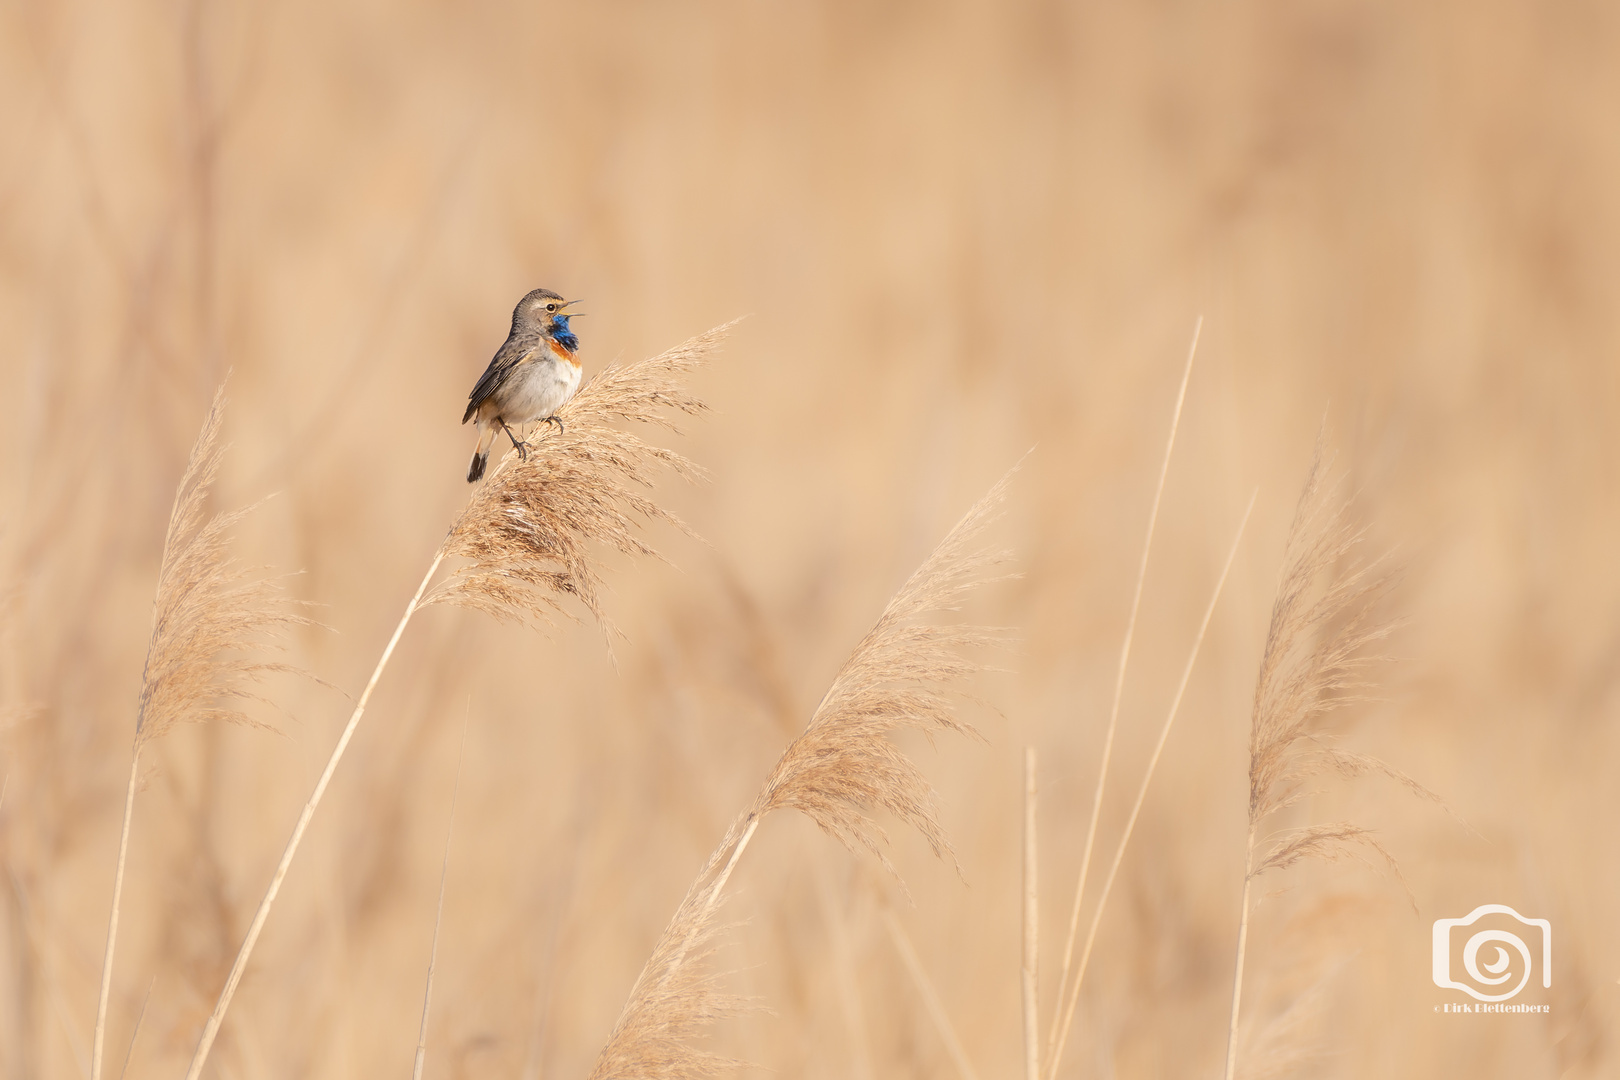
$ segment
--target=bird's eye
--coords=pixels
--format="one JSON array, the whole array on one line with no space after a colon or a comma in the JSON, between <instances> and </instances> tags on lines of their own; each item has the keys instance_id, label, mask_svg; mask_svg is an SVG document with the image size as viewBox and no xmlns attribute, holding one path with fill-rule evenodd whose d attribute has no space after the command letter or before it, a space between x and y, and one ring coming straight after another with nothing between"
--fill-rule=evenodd
<instances>
[{"instance_id":1,"label":"bird's eye","mask_svg":"<svg viewBox=\"0 0 1620 1080\"><path fill-rule=\"evenodd\" d=\"M546 310L549 312L555 312L557 309L557 304L553 302L546 305Z\"/></svg>"}]
</instances>

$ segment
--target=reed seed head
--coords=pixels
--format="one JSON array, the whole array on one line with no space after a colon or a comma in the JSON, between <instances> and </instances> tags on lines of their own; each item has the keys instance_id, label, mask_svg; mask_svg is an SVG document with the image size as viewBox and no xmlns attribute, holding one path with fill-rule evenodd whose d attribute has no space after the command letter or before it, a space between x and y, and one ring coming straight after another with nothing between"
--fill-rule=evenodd
<instances>
[{"instance_id":1,"label":"reed seed head","mask_svg":"<svg viewBox=\"0 0 1620 1080\"><path fill-rule=\"evenodd\" d=\"M980 548L981 534L998 513L1015 469L977 502L897 592L834 679L804 731L786 749L749 812L756 818L779 808L797 809L852 851L863 847L894 873L883 848L888 838L871 815L881 809L914 827L941 857L952 852L939 820L933 792L918 768L887 736L900 728L977 735L973 728L956 717L953 689L982 666L964 652L998 643L1002 635L984 627L917 622L927 615L957 608L965 594L988 581L984 571L1007 557L1005 552Z\"/></svg>"},{"instance_id":2,"label":"reed seed head","mask_svg":"<svg viewBox=\"0 0 1620 1080\"><path fill-rule=\"evenodd\" d=\"M443 543L442 554L469 559L430 596L428 603L453 603L479 609L503 619L548 621L562 611L561 598L572 595L609 630L602 603L603 582L593 547L599 544L629 555L658 556L640 533L642 522L664 522L689 533L682 521L644 494L664 468L687 478L699 478L702 472L681 454L649 444L612 422L629 421L673 428L676 415L701 413L707 406L682 385L682 377L703 362L735 324L729 322L648 360L599 372L557 414L561 428L548 427L527 447L526 458L510 453L474 492Z\"/></svg>"},{"instance_id":3,"label":"reed seed head","mask_svg":"<svg viewBox=\"0 0 1620 1080\"><path fill-rule=\"evenodd\" d=\"M231 528L254 508L219 513L204 521L204 508L224 451L219 442L225 399L221 386L194 445L176 493L166 535L153 614L153 626L138 705L135 744L137 749L169 732L177 723L218 720L263 727L227 701L253 698L245 684L269 672L291 670L287 665L251 660L240 654L251 646L271 641L289 626L310 624L298 614L276 580L257 576L227 555L226 538Z\"/></svg>"},{"instance_id":4,"label":"reed seed head","mask_svg":"<svg viewBox=\"0 0 1620 1080\"><path fill-rule=\"evenodd\" d=\"M1367 685L1364 669L1381 658L1367 652L1368 647L1389 635L1397 623L1375 619L1374 609L1395 579L1383 558L1360 562L1353 556L1365 532L1349 523L1349 508L1319 441L1286 543L1283 567L1257 681L1251 731L1249 820L1252 834L1264 819L1301 799L1309 779L1332 772L1351 779L1374 772L1394 780L1412 793L1439 803L1437 795L1379 759L1326 745L1320 722L1326 714L1362 698ZM1343 820L1284 832L1251 868L1251 877L1310 858L1329 860L1372 852L1400 879L1394 859L1367 828Z\"/></svg>"}]
</instances>

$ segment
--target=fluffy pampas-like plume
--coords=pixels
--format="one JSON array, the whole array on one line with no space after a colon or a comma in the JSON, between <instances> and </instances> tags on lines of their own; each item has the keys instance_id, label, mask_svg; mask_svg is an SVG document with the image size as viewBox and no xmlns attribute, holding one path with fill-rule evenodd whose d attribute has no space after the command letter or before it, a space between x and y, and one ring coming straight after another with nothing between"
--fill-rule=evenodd
<instances>
[{"instance_id":1,"label":"fluffy pampas-like plume","mask_svg":"<svg viewBox=\"0 0 1620 1080\"><path fill-rule=\"evenodd\" d=\"M590 1075L591 1079L650 1078L697 1080L734 1063L692 1044L705 1026L738 1010L744 1003L721 993L707 963L718 929L714 919L725 885L764 816L777 809L798 809L852 851L868 850L893 872L882 848L886 837L872 815L884 810L915 828L941 857L951 852L930 787L916 765L889 740L897 729L976 734L954 714L952 690L980 667L962 652L998 641L997 633L980 627L922 623L923 616L955 609L966 593L989 580L984 572L1006 554L980 548L981 533L995 516L1013 476L1010 472L976 503L891 600L834 679L803 732L784 751L751 805L738 817L697 878L659 940Z\"/></svg>"},{"instance_id":2,"label":"fluffy pampas-like plume","mask_svg":"<svg viewBox=\"0 0 1620 1080\"><path fill-rule=\"evenodd\" d=\"M1388 776L1420 796L1436 798L1417 783L1376 758L1324 745L1319 728L1325 715L1359 699L1368 685L1363 671L1381 658L1366 651L1389 634L1395 624L1374 619L1374 607L1394 580L1383 558L1359 563L1352 558L1365 533L1348 522L1348 508L1328 475L1328 464L1319 445L1292 524L1257 681L1251 725L1249 822L1252 836L1267 818L1297 802L1310 778L1332 771L1350 779L1370 772ZM1362 845L1378 853L1393 868L1394 862L1369 831L1346 821L1308 827L1285 834L1250 870L1250 877L1287 866L1303 858L1333 858L1349 853L1348 845Z\"/></svg>"},{"instance_id":3,"label":"fluffy pampas-like plume","mask_svg":"<svg viewBox=\"0 0 1620 1080\"><path fill-rule=\"evenodd\" d=\"M474 607L504 619L547 618L559 611L560 597L575 596L604 627L611 628L601 605L601 578L591 547L597 543L629 555L656 556L656 551L639 536L637 519L686 528L675 516L642 494L660 467L690 479L702 475L699 469L679 453L649 444L611 422L625 420L674 428L674 414L697 414L707 408L680 381L722 341L733 324L725 324L645 361L601 372L557 412L559 431L549 429L521 455L508 455L487 482L478 487L450 531L440 555L467 558L470 563L451 575L427 601Z\"/></svg>"},{"instance_id":4,"label":"fluffy pampas-like plume","mask_svg":"<svg viewBox=\"0 0 1620 1080\"><path fill-rule=\"evenodd\" d=\"M308 625L308 620L297 614L276 580L257 576L227 555L225 536L253 507L218 513L203 522L204 504L216 478L223 450L218 441L225 400L222 387L215 397L179 484L167 529L154 606L153 625L138 706L135 741L137 750L182 722L224 721L259 726L229 701L252 697L245 684L268 672L289 670L286 665L246 658L241 651L292 625Z\"/></svg>"}]
</instances>

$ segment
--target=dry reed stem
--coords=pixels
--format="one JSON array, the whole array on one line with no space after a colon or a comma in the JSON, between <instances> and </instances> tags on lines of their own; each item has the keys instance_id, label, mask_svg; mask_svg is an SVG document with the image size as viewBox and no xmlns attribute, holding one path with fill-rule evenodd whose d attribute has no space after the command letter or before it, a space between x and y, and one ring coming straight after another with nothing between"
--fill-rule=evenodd
<instances>
[{"instance_id":1,"label":"dry reed stem","mask_svg":"<svg viewBox=\"0 0 1620 1080\"><path fill-rule=\"evenodd\" d=\"M1040 1080L1039 1013L1038 988L1039 923L1038 918L1038 883L1036 749L1026 746L1025 763L1023 883L1023 936L1022 989L1024 1050L1024 1070L1026 1080Z\"/></svg>"},{"instance_id":2,"label":"dry reed stem","mask_svg":"<svg viewBox=\"0 0 1620 1080\"><path fill-rule=\"evenodd\" d=\"M222 721L262 727L226 701L251 697L244 684L268 672L291 670L285 665L252 660L237 654L289 626L309 623L293 612L275 580L257 577L227 556L226 535L252 508L216 514L204 522L204 509L224 452L219 442L225 398L220 386L191 451L176 492L167 527L154 604L152 629L139 698L99 992L90 1069L91 1080L100 1080L105 1047L105 1033L133 808L142 749L183 722Z\"/></svg>"},{"instance_id":3,"label":"dry reed stem","mask_svg":"<svg viewBox=\"0 0 1620 1080\"><path fill-rule=\"evenodd\" d=\"M448 865L465 748L468 717L464 715L464 723L447 829L446 839L441 867L441 878L425 985L422 1015L413 1068L413 1080L421 1080L425 1059L427 1035L438 942L442 919L448 872Z\"/></svg>"},{"instance_id":4,"label":"dry reed stem","mask_svg":"<svg viewBox=\"0 0 1620 1080\"><path fill-rule=\"evenodd\" d=\"M1223 1080L1233 1080L1236 1068L1238 1048L1237 1040L1250 913L1250 898L1254 877L1252 870L1253 848L1253 834L1251 830L1246 848L1244 883L1240 903L1241 911L1234 969L1228 1032L1228 1044L1223 1076Z\"/></svg>"},{"instance_id":5,"label":"dry reed stem","mask_svg":"<svg viewBox=\"0 0 1620 1080\"><path fill-rule=\"evenodd\" d=\"M433 560L396 627L364 689L313 791L302 810L264 896L257 909L214 1008L206 1022L185 1080L198 1080L251 954L309 824L355 732L373 693L409 621L421 605L424 592L443 559L442 550Z\"/></svg>"},{"instance_id":6,"label":"dry reed stem","mask_svg":"<svg viewBox=\"0 0 1620 1080\"><path fill-rule=\"evenodd\" d=\"M133 1053L149 1004L156 977L154 976L149 982L148 988L143 996L141 1008L136 1018L131 1035L125 1058L119 1074L119 1080L126 1076Z\"/></svg>"},{"instance_id":7,"label":"dry reed stem","mask_svg":"<svg viewBox=\"0 0 1620 1080\"><path fill-rule=\"evenodd\" d=\"M1224 1076L1231 1080L1236 1070L1241 1000L1253 881L1262 874L1308 858L1329 859L1355 856L1358 848L1377 853L1400 879L1394 859L1369 830L1348 821L1311 825L1285 834L1256 861L1259 828L1268 817L1302 799L1305 781L1330 771L1351 778L1373 772L1392 778L1412 793L1440 802L1437 796L1379 759L1321 746L1320 719L1356 699L1368 685L1362 671L1380 657L1367 655L1366 648L1390 634L1393 623L1375 621L1372 610L1394 580L1381 559L1358 564L1352 557L1365 532L1349 524L1348 505L1330 476L1323 440L1320 436L1286 542L1282 569L1257 679L1250 735L1250 789L1244 877Z\"/></svg>"},{"instance_id":8,"label":"dry reed stem","mask_svg":"<svg viewBox=\"0 0 1620 1080\"><path fill-rule=\"evenodd\" d=\"M1142 597L1150 552L1177 433L1203 322L1201 315L1196 321L1179 388L1142 548L1129 616L1122 642L1109 716L1080 869L1077 878L1060 973L1058 1002L1064 1001L1069 983L1083 897L1093 855L1131 648ZM1049 1057L1055 1069L1059 1055L1058 1044L1067 1033L1060 1013L1055 1014L1048 1038Z\"/></svg>"},{"instance_id":9,"label":"dry reed stem","mask_svg":"<svg viewBox=\"0 0 1620 1080\"><path fill-rule=\"evenodd\" d=\"M896 729L977 734L954 716L948 689L979 669L960 650L998 641L996 633L981 628L919 624L918 618L955 607L968 592L987 581L985 571L1006 555L978 548L980 534L996 515L1016 467L977 502L897 592L834 679L804 731L785 749L750 807L736 819L693 882L644 967L590 1075L591 1080L631 1077L697 1078L736 1063L692 1046L692 1040L713 1021L737 1012L743 1002L723 994L703 961L713 953L717 911L725 886L765 815L782 808L798 809L852 852L869 850L891 874L895 873L881 846L888 838L870 815L883 809L915 828L940 857L951 853L928 784L918 769L886 736Z\"/></svg>"},{"instance_id":10,"label":"dry reed stem","mask_svg":"<svg viewBox=\"0 0 1620 1080\"><path fill-rule=\"evenodd\" d=\"M828 867L819 859L812 864L819 903L830 938L832 962L841 1010L848 1037L851 1058L849 1070L851 1080L873 1080L873 1071L865 1013L855 969L854 949L846 916L835 893Z\"/></svg>"},{"instance_id":11,"label":"dry reed stem","mask_svg":"<svg viewBox=\"0 0 1620 1080\"><path fill-rule=\"evenodd\" d=\"M938 994L909 937L893 912L885 908L883 914L885 924L898 951L924 1002L925 1007L939 1032L949 1054L963 1080L977 1080L977 1074Z\"/></svg>"},{"instance_id":12,"label":"dry reed stem","mask_svg":"<svg viewBox=\"0 0 1620 1080\"><path fill-rule=\"evenodd\" d=\"M1170 707L1149 760L1094 911L1078 966L1066 1000L1060 998L1058 1018L1061 1022L1061 1030L1053 1052L1049 1076L1055 1080L1076 1011L1083 978L1086 973L1103 914L1165 745L1183 699L1215 609L1234 561L1257 497L1257 491L1252 494L1236 532L1196 634Z\"/></svg>"},{"instance_id":13,"label":"dry reed stem","mask_svg":"<svg viewBox=\"0 0 1620 1080\"><path fill-rule=\"evenodd\" d=\"M653 469L662 463L688 475L697 472L684 458L607 427L607 420L627 420L673 427L666 410L696 413L705 407L675 379L698 365L726 334L729 323L643 362L599 372L558 414L570 430L529 449L526 462L508 455L485 483L474 490L467 507L454 522L401 617L297 821L194 1053L186 1080L198 1079L229 1005L298 847L407 625L418 609L435 602L461 603L507 619L560 611L554 593L574 594L595 616L602 616L599 598L600 577L590 545L600 542L632 554L656 554L633 534L636 516L681 524L669 513L625 484L649 485ZM470 558L473 565L455 573L430 597L427 590L444 559L454 556Z\"/></svg>"}]
</instances>

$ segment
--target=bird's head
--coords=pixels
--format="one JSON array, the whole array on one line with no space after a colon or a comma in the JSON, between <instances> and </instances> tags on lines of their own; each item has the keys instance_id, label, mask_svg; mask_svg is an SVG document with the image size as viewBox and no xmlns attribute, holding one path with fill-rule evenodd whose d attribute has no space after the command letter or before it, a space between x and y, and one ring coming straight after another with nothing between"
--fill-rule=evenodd
<instances>
[{"instance_id":1,"label":"bird's head","mask_svg":"<svg viewBox=\"0 0 1620 1080\"><path fill-rule=\"evenodd\" d=\"M578 302L565 300L558 294L546 289L536 289L524 296L515 309L513 319L514 330L521 328L531 328L544 336L552 338L571 352L578 348L578 341L569 324L571 306Z\"/></svg>"}]
</instances>

